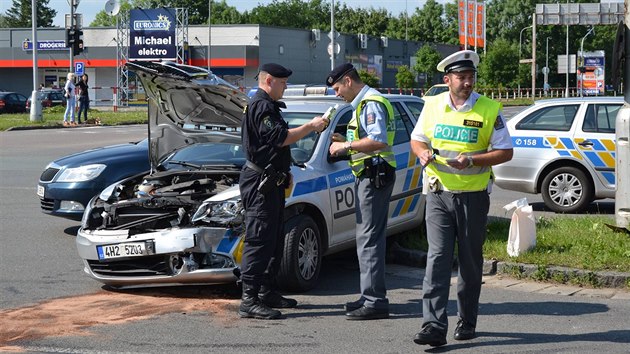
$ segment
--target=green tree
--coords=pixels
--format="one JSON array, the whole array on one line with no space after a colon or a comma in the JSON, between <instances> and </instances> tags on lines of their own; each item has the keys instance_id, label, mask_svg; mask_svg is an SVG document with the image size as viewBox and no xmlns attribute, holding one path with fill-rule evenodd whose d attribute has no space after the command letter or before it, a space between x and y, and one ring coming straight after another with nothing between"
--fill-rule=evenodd
<instances>
[{"instance_id":1,"label":"green tree","mask_svg":"<svg viewBox=\"0 0 630 354\"><path fill-rule=\"evenodd\" d=\"M380 36L386 33L389 23L391 17L387 10L382 8L378 9L370 8L371 9L357 8L353 8L349 7L345 4L335 8L335 26L337 31L344 33L364 33L373 36Z\"/></svg>"},{"instance_id":2,"label":"green tree","mask_svg":"<svg viewBox=\"0 0 630 354\"><path fill-rule=\"evenodd\" d=\"M444 12L445 14L445 25L444 34L442 38L444 43L455 45L459 45L459 31L458 8L457 3L453 2L454 3L446 3Z\"/></svg>"},{"instance_id":3,"label":"green tree","mask_svg":"<svg viewBox=\"0 0 630 354\"><path fill-rule=\"evenodd\" d=\"M446 25L444 21L443 10L443 6L434 0L427 0L423 8L421 9L416 9L416 11L411 18L410 35L410 37L416 40L433 43L441 43L447 40Z\"/></svg>"},{"instance_id":4,"label":"green tree","mask_svg":"<svg viewBox=\"0 0 630 354\"><path fill-rule=\"evenodd\" d=\"M116 16L111 16L106 13L104 9L95 14L94 20L90 23L89 27L112 27L116 25ZM126 13L133 7L128 0L122 0L120 3L120 12Z\"/></svg>"},{"instance_id":5,"label":"green tree","mask_svg":"<svg viewBox=\"0 0 630 354\"><path fill-rule=\"evenodd\" d=\"M398 67L398 71L395 77L396 79L396 83L397 87L406 89L413 88L414 84L414 73L412 73L408 65L403 65Z\"/></svg>"},{"instance_id":6,"label":"green tree","mask_svg":"<svg viewBox=\"0 0 630 354\"><path fill-rule=\"evenodd\" d=\"M298 0L274 0L266 6L258 5L249 12L246 11L243 15L243 20L247 23L255 23L263 25L282 27L308 29L315 28L330 28L330 24L326 27L325 23L329 22L330 14L330 6L320 0L315 0L306 2Z\"/></svg>"},{"instance_id":7,"label":"green tree","mask_svg":"<svg viewBox=\"0 0 630 354\"><path fill-rule=\"evenodd\" d=\"M478 71L478 80L480 85L488 87L517 87L517 77L513 74L519 72L518 51L517 45L511 43L505 39L498 39L488 46L487 53L481 59Z\"/></svg>"},{"instance_id":8,"label":"green tree","mask_svg":"<svg viewBox=\"0 0 630 354\"><path fill-rule=\"evenodd\" d=\"M414 71L418 73L425 73L427 78L425 84L425 88L430 87L433 83L433 78L437 72L437 65L442 59L441 55L436 49L426 43L424 46L419 49L416 53L416 63L413 68Z\"/></svg>"},{"instance_id":9,"label":"green tree","mask_svg":"<svg viewBox=\"0 0 630 354\"><path fill-rule=\"evenodd\" d=\"M14 27L19 28L32 27L32 11L31 0L13 0L12 6L7 11L5 15L3 16L4 20L0 21L0 25L5 28ZM53 20L57 13L57 11L48 7L49 0L37 0L37 27L52 27Z\"/></svg>"},{"instance_id":10,"label":"green tree","mask_svg":"<svg viewBox=\"0 0 630 354\"><path fill-rule=\"evenodd\" d=\"M358 72L359 76L363 82L367 85L371 87L378 87L379 85L380 80L379 79L375 74L371 73L364 69L358 70Z\"/></svg>"}]
</instances>

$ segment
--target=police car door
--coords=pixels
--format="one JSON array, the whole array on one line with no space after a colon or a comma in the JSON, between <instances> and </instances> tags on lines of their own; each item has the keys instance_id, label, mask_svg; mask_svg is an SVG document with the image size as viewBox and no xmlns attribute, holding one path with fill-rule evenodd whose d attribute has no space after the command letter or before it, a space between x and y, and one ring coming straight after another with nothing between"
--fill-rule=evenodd
<instances>
[{"instance_id":1,"label":"police car door","mask_svg":"<svg viewBox=\"0 0 630 354\"><path fill-rule=\"evenodd\" d=\"M615 123L617 114L622 104L610 102L612 103L591 103L585 104L584 118L580 125L575 131L574 140L576 149L582 157L583 161L592 168L596 177L606 189L615 190Z\"/></svg>"},{"instance_id":2,"label":"police car door","mask_svg":"<svg viewBox=\"0 0 630 354\"><path fill-rule=\"evenodd\" d=\"M330 217L332 230L329 240L331 246L356 239L355 238L355 231L356 221L355 210L354 183L355 179L347 159L331 157L328 153L329 169L328 180L329 186L331 213ZM352 117L352 110L350 106L346 106L339 113L340 117L334 127L334 133L339 133L345 137L348 124Z\"/></svg>"},{"instance_id":3,"label":"police car door","mask_svg":"<svg viewBox=\"0 0 630 354\"><path fill-rule=\"evenodd\" d=\"M416 155L411 151L410 142L410 136L416 121L424 105L422 101L417 100L402 101L392 100L391 102L394 109L395 119L395 127L394 150L397 164L396 173L396 181L389 204L389 210L388 227L394 227L406 223L421 224L424 218L424 202L422 192L422 167ZM411 227L405 227L406 230Z\"/></svg>"}]
</instances>

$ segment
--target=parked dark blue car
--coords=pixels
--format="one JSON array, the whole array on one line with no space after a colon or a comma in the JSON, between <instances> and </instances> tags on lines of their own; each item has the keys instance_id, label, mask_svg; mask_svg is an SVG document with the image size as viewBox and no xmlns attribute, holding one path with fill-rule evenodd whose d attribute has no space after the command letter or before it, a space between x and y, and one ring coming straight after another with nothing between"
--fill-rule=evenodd
<instances>
[{"instance_id":1,"label":"parked dark blue car","mask_svg":"<svg viewBox=\"0 0 630 354\"><path fill-rule=\"evenodd\" d=\"M108 146L69 155L58 159L50 163L45 169L40 178L37 188L37 194L40 198L42 212L75 220L81 220L85 206L96 195L108 186L122 179L141 173L146 173L150 168L148 153L148 138L138 142Z\"/></svg>"}]
</instances>

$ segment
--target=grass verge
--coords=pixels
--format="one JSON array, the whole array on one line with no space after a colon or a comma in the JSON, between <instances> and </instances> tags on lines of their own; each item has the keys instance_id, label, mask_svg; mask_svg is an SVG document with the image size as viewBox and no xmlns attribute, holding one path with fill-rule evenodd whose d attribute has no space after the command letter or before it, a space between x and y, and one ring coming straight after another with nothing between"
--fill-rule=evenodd
<instances>
[{"instance_id":1,"label":"grass verge","mask_svg":"<svg viewBox=\"0 0 630 354\"><path fill-rule=\"evenodd\" d=\"M501 272L516 278L528 278L534 280L595 287L600 286L593 272L615 272L630 273L630 234L612 231L606 224L615 223L607 216L577 216L575 217L538 217L537 222L537 240L535 248L516 257L510 257L507 253L507 243L509 232L510 220L491 221L488 225L488 235L484 247L484 258L506 263ZM428 250L424 225L420 228L403 234L398 237L399 244L406 248ZM566 267L577 271L554 272L556 267ZM529 264L534 266L533 270L527 271L519 264ZM626 281L626 287L630 289L630 281Z\"/></svg>"},{"instance_id":2,"label":"grass verge","mask_svg":"<svg viewBox=\"0 0 630 354\"><path fill-rule=\"evenodd\" d=\"M0 115L0 131L4 131L14 127L28 127L32 126L45 127L61 127L62 125L65 107L60 106L42 109L42 121L30 121L30 113L18 114L4 114ZM87 115L89 119L99 118L103 125L141 124L147 123L147 111L144 109L133 111L123 111L115 112L90 109Z\"/></svg>"}]
</instances>

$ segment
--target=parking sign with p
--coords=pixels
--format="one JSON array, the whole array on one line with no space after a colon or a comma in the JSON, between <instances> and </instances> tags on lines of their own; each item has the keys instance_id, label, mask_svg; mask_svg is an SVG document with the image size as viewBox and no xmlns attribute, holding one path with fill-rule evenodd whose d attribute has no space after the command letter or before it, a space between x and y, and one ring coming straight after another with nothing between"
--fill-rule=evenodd
<instances>
[{"instance_id":1,"label":"parking sign with p","mask_svg":"<svg viewBox=\"0 0 630 354\"><path fill-rule=\"evenodd\" d=\"M80 76L84 74L84 69L85 67L84 62L75 62L75 75Z\"/></svg>"}]
</instances>

